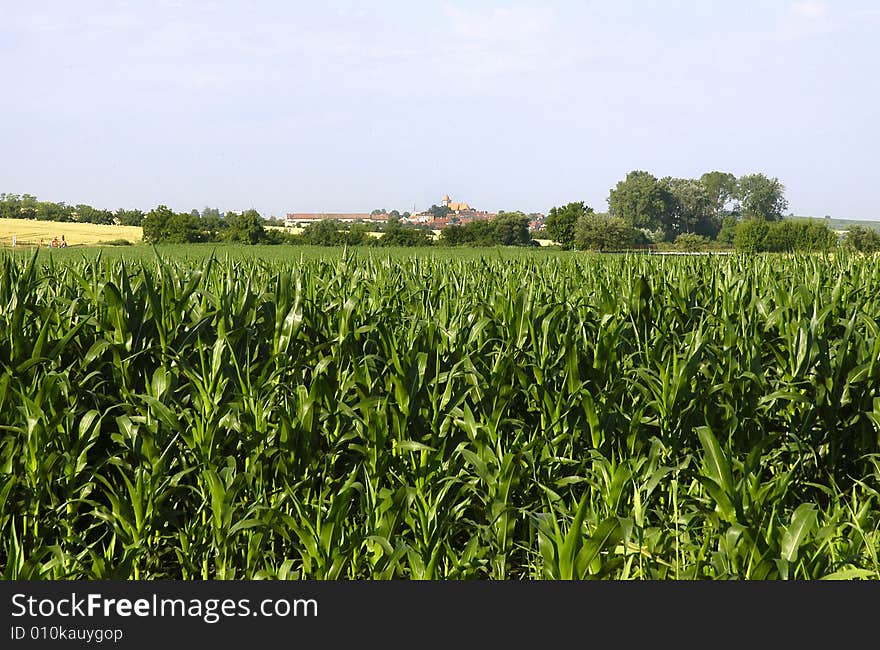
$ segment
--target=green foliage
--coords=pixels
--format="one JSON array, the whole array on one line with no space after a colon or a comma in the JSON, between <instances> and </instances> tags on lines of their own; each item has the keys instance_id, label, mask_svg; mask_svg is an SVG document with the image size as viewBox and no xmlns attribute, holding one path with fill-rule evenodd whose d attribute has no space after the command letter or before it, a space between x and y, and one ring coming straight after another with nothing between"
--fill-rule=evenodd
<instances>
[{"instance_id":1,"label":"green foliage","mask_svg":"<svg viewBox=\"0 0 880 650\"><path fill-rule=\"evenodd\" d=\"M788 202L784 196L785 186L776 178L769 178L763 174L758 173L744 176L738 181L738 198L741 204L742 215L746 219L761 219L771 221L779 221L783 219L783 214L788 207Z\"/></svg>"},{"instance_id":2,"label":"green foliage","mask_svg":"<svg viewBox=\"0 0 880 650\"><path fill-rule=\"evenodd\" d=\"M224 236L227 241L251 244L257 244L266 239L266 232L264 226L264 221L256 210L251 209L239 214L235 213L229 213L226 217L227 227L225 231Z\"/></svg>"},{"instance_id":3,"label":"green foliage","mask_svg":"<svg viewBox=\"0 0 880 650\"><path fill-rule=\"evenodd\" d=\"M793 252L797 251L810 252L828 251L834 249L838 244L837 236L823 222L808 220L785 220L778 223L752 219L743 221L737 226L734 238L734 246L736 250L752 253L761 252Z\"/></svg>"},{"instance_id":4,"label":"green foliage","mask_svg":"<svg viewBox=\"0 0 880 650\"><path fill-rule=\"evenodd\" d=\"M528 229L529 217L521 212L508 213L500 212L493 220L479 220L460 226L448 226L441 231L440 240L444 245L455 246L532 246L533 242Z\"/></svg>"},{"instance_id":5,"label":"green foliage","mask_svg":"<svg viewBox=\"0 0 880 650\"><path fill-rule=\"evenodd\" d=\"M33 215L36 220L46 221L65 222L74 221L74 207L66 205L63 201L58 203L46 201L36 203Z\"/></svg>"},{"instance_id":6,"label":"green foliage","mask_svg":"<svg viewBox=\"0 0 880 650\"><path fill-rule=\"evenodd\" d=\"M584 214L593 213L593 209L582 202L573 202L563 206L551 208L545 220L545 228L546 236L565 249L571 249L575 244L577 222Z\"/></svg>"},{"instance_id":7,"label":"green foliage","mask_svg":"<svg viewBox=\"0 0 880 650\"><path fill-rule=\"evenodd\" d=\"M160 205L145 216L142 223L144 241L151 243L190 243L202 241L206 239L200 227L199 216L188 213L174 213L168 206Z\"/></svg>"},{"instance_id":8,"label":"green foliage","mask_svg":"<svg viewBox=\"0 0 880 650\"><path fill-rule=\"evenodd\" d=\"M323 246L335 246L344 244L346 239L345 229L340 222L333 220L321 220L307 225L303 230L301 236L304 243Z\"/></svg>"},{"instance_id":9,"label":"green foliage","mask_svg":"<svg viewBox=\"0 0 880 650\"><path fill-rule=\"evenodd\" d=\"M880 259L862 256L713 257L593 256L502 249L493 257L482 251L399 253L375 249L324 253L230 246L225 260L211 255L212 246L139 248L91 259L79 253L0 254L0 569L6 580L201 579L878 579L880 380Z\"/></svg>"},{"instance_id":10,"label":"green foliage","mask_svg":"<svg viewBox=\"0 0 880 650\"><path fill-rule=\"evenodd\" d=\"M667 211L663 218L664 230L674 237L686 233L693 233L714 239L719 231L721 226L720 219L716 216L711 197L703 183L697 180L666 177L660 181L668 196Z\"/></svg>"},{"instance_id":11,"label":"green foliage","mask_svg":"<svg viewBox=\"0 0 880 650\"><path fill-rule=\"evenodd\" d=\"M692 233L682 233L675 239L674 246L676 250L688 252L696 252L708 250L711 241L706 237Z\"/></svg>"},{"instance_id":12,"label":"green foliage","mask_svg":"<svg viewBox=\"0 0 880 650\"><path fill-rule=\"evenodd\" d=\"M738 179L733 174L717 171L702 174L700 180L709 198L710 209L713 217L716 221L722 221L725 217L738 214L739 207L736 202L739 191Z\"/></svg>"},{"instance_id":13,"label":"green foliage","mask_svg":"<svg viewBox=\"0 0 880 650\"><path fill-rule=\"evenodd\" d=\"M633 171L610 192L608 202L610 215L622 218L633 227L647 233L654 242L671 242L681 233L694 233L729 245L733 239L733 225L738 218L779 221L789 205L784 194L785 188L777 178L769 178L763 174L750 174L737 179L731 174L717 171L703 174L699 180L667 177L657 180L652 174L642 171Z\"/></svg>"},{"instance_id":14,"label":"green foliage","mask_svg":"<svg viewBox=\"0 0 880 650\"><path fill-rule=\"evenodd\" d=\"M108 210L100 210L84 204L81 204L74 207L72 214L72 219L79 222L108 225L113 224L114 220L114 214Z\"/></svg>"},{"instance_id":15,"label":"green foliage","mask_svg":"<svg viewBox=\"0 0 880 650\"><path fill-rule=\"evenodd\" d=\"M107 225L117 223L121 225L140 226L144 214L139 210L131 210L119 209L114 213L108 210L98 209L85 204L79 204L75 206L69 206L62 202L38 201L36 197L28 194L20 195L2 193L0 197L0 218L13 219L34 219L50 221L91 223Z\"/></svg>"},{"instance_id":16,"label":"green foliage","mask_svg":"<svg viewBox=\"0 0 880 650\"><path fill-rule=\"evenodd\" d=\"M717 235L716 240L719 244L729 246L733 245L738 222L737 216L729 215L722 218L721 227Z\"/></svg>"},{"instance_id":17,"label":"green foliage","mask_svg":"<svg viewBox=\"0 0 880 650\"><path fill-rule=\"evenodd\" d=\"M429 246L433 244L433 233L427 230L401 225L397 223L393 223L388 225L379 241L379 245L384 246L415 247Z\"/></svg>"},{"instance_id":18,"label":"green foliage","mask_svg":"<svg viewBox=\"0 0 880 650\"><path fill-rule=\"evenodd\" d=\"M160 205L145 215L142 223L143 237L145 242L152 243L167 241L169 224L174 214L171 209L164 205Z\"/></svg>"},{"instance_id":19,"label":"green foliage","mask_svg":"<svg viewBox=\"0 0 880 650\"><path fill-rule=\"evenodd\" d=\"M433 215L434 219L441 219L447 216L452 210L447 206L439 206L435 204L429 208L428 212Z\"/></svg>"},{"instance_id":20,"label":"green foliage","mask_svg":"<svg viewBox=\"0 0 880 650\"><path fill-rule=\"evenodd\" d=\"M427 246L432 244L433 235L430 231L400 224L396 222L389 223L385 228L382 236L377 238L370 234L371 230L366 224L355 224L349 225L331 220L324 220L307 225L301 235L296 239L296 243L302 242L306 244L322 246L391 246L410 247Z\"/></svg>"},{"instance_id":21,"label":"green foliage","mask_svg":"<svg viewBox=\"0 0 880 650\"><path fill-rule=\"evenodd\" d=\"M658 230L671 230L669 225L671 220L669 216L671 199L667 190L661 182L650 173L643 171L632 171L609 193L608 202L610 215L621 219L630 226L637 229Z\"/></svg>"},{"instance_id":22,"label":"green foliage","mask_svg":"<svg viewBox=\"0 0 880 650\"><path fill-rule=\"evenodd\" d=\"M441 230L440 236L440 240L442 244L450 246L492 246L496 244L493 229L491 225L488 221L477 221L462 225L451 225Z\"/></svg>"},{"instance_id":23,"label":"green foliage","mask_svg":"<svg viewBox=\"0 0 880 650\"><path fill-rule=\"evenodd\" d=\"M346 245L351 246L374 245L377 239L368 234L371 232L366 224L355 224L350 226L347 230L346 236L344 241Z\"/></svg>"},{"instance_id":24,"label":"green foliage","mask_svg":"<svg viewBox=\"0 0 880 650\"><path fill-rule=\"evenodd\" d=\"M853 250L865 253L872 253L880 251L880 233L876 230L872 228L861 226L853 225L848 227L844 239L844 244L849 248Z\"/></svg>"},{"instance_id":25,"label":"green foliage","mask_svg":"<svg viewBox=\"0 0 880 650\"><path fill-rule=\"evenodd\" d=\"M302 245L304 242L301 235L287 232L283 230L275 229L267 229L262 243L270 245L278 245L282 244L293 245Z\"/></svg>"},{"instance_id":26,"label":"green foliage","mask_svg":"<svg viewBox=\"0 0 880 650\"><path fill-rule=\"evenodd\" d=\"M624 250L637 246L644 246L647 242L643 234L631 226L623 218L593 213L586 213L579 218L576 229L575 242L579 250L610 251Z\"/></svg>"},{"instance_id":27,"label":"green foliage","mask_svg":"<svg viewBox=\"0 0 880 650\"><path fill-rule=\"evenodd\" d=\"M533 244L528 229L530 218L522 212L508 212L500 211L489 223L491 224L495 240L499 245L510 246L528 246Z\"/></svg>"},{"instance_id":28,"label":"green foliage","mask_svg":"<svg viewBox=\"0 0 880 650\"><path fill-rule=\"evenodd\" d=\"M120 208L114 213L113 222L119 225L130 226L141 226L145 215L140 209L129 210Z\"/></svg>"},{"instance_id":29,"label":"green foliage","mask_svg":"<svg viewBox=\"0 0 880 650\"><path fill-rule=\"evenodd\" d=\"M734 248L738 251L749 253L754 253L766 251L766 240L770 230L770 225L767 221L761 220L747 220L738 224L736 228L733 240Z\"/></svg>"},{"instance_id":30,"label":"green foliage","mask_svg":"<svg viewBox=\"0 0 880 650\"><path fill-rule=\"evenodd\" d=\"M116 239L112 240L103 241L98 244L100 246L129 246L133 245L131 241L124 239Z\"/></svg>"}]
</instances>

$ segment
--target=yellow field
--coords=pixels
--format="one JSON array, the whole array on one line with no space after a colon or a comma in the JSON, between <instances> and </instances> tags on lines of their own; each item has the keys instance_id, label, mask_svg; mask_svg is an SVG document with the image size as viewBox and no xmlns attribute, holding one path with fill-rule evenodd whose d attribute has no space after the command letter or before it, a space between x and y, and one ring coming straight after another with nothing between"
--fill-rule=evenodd
<instances>
[{"instance_id":1,"label":"yellow field","mask_svg":"<svg viewBox=\"0 0 880 650\"><path fill-rule=\"evenodd\" d=\"M60 242L62 235L69 246L84 245L92 245L104 242L123 239L133 243L142 242L142 228L134 226L102 225L83 223L41 221L21 219L0 219L0 246L12 246L12 236L16 236L16 246L28 246L39 245L41 241L47 246L55 236Z\"/></svg>"}]
</instances>

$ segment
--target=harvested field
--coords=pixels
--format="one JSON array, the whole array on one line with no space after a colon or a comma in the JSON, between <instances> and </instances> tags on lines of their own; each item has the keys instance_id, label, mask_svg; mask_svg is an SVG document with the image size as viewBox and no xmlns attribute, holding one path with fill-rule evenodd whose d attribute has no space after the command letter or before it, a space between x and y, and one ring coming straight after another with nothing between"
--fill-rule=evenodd
<instances>
[{"instance_id":1,"label":"harvested field","mask_svg":"<svg viewBox=\"0 0 880 650\"><path fill-rule=\"evenodd\" d=\"M47 245L55 236L60 240L63 235L68 246L91 245L113 241L126 240L132 243L142 242L142 228L134 226L103 225L86 223L42 221L25 219L0 219L0 246L11 246L13 236L15 236L17 246L37 246L42 241Z\"/></svg>"}]
</instances>

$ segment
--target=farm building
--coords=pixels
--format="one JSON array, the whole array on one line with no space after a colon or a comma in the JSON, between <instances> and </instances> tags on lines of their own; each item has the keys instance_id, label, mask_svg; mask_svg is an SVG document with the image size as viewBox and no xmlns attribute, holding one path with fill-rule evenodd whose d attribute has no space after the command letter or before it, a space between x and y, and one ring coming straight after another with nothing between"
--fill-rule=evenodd
<instances>
[{"instance_id":1,"label":"farm building","mask_svg":"<svg viewBox=\"0 0 880 650\"><path fill-rule=\"evenodd\" d=\"M333 220L345 223L365 223L384 224L388 222L389 215L385 213L374 214L366 213L288 213L285 218L285 227L292 227L302 226L324 220Z\"/></svg>"}]
</instances>

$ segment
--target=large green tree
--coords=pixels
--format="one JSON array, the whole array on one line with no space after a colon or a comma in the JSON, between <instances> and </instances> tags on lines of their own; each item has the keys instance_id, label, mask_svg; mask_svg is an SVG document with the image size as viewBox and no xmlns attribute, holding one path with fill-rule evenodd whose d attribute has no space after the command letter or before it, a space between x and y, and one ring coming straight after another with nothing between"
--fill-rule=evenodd
<instances>
[{"instance_id":1,"label":"large green tree","mask_svg":"<svg viewBox=\"0 0 880 650\"><path fill-rule=\"evenodd\" d=\"M528 228L529 226L529 217L521 212L500 212L496 217L489 222L492 226L495 241L498 245L511 246L525 246L530 245L531 241Z\"/></svg>"},{"instance_id":2,"label":"large green tree","mask_svg":"<svg viewBox=\"0 0 880 650\"><path fill-rule=\"evenodd\" d=\"M788 208L788 202L784 195L785 188L778 178L769 178L761 172L740 177L738 185L738 196L741 206L742 216L747 219L761 219L769 221L778 221L782 219L784 211Z\"/></svg>"},{"instance_id":3,"label":"large green tree","mask_svg":"<svg viewBox=\"0 0 880 650\"><path fill-rule=\"evenodd\" d=\"M684 233L692 233L708 237L714 238L720 229L720 221L715 217L712 207L712 201L704 185L699 180L667 177L661 180L661 184L667 193L667 211L664 218L664 230L668 231L673 238Z\"/></svg>"},{"instance_id":4,"label":"large green tree","mask_svg":"<svg viewBox=\"0 0 880 650\"><path fill-rule=\"evenodd\" d=\"M668 192L661 182L649 172L636 170L628 173L625 180L620 182L610 192L608 199L609 212L611 216L620 218L631 227L653 231L662 231L667 239L672 235L669 221L670 207L670 198Z\"/></svg>"},{"instance_id":5,"label":"large green tree","mask_svg":"<svg viewBox=\"0 0 880 650\"><path fill-rule=\"evenodd\" d=\"M265 239L265 234L264 221L256 210L251 209L240 213L232 213L232 216L227 216L227 220L228 226L225 232L225 237L228 241L252 244L257 244Z\"/></svg>"},{"instance_id":6,"label":"large green tree","mask_svg":"<svg viewBox=\"0 0 880 650\"><path fill-rule=\"evenodd\" d=\"M700 181L708 195L714 218L721 222L725 216L734 214L739 210L736 201L738 194L738 181L735 175L731 173L718 171L714 171L702 174Z\"/></svg>"},{"instance_id":7,"label":"large green tree","mask_svg":"<svg viewBox=\"0 0 880 650\"><path fill-rule=\"evenodd\" d=\"M201 241L203 237L200 227L199 218L188 213L174 213L168 206L160 205L145 215L142 225L144 240L151 243L188 243Z\"/></svg>"},{"instance_id":8,"label":"large green tree","mask_svg":"<svg viewBox=\"0 0 880 650\"><path fill-rule=\"evenodd\" d=\"M107 210L100 210L88 205L80 204L74 207L73 217L76 221L88 223L108 225L113 223L113 214Z\"/></svg>"},{"instance_id":9,"label":"large green tree","mask_svg":"<svg viewBox=\"0 0 880 650\"><path fill-rule=\"evenodd\" d=\"M145 215L142 221L142 225L143 237L146 242L153 243L158 243L164 240L167 236L169 222L174 217L174 213L171 209L164 205L159 205Z\"/></svg>"},{"instance_id":10,"label":"large green tree","mask_svg":"<svg viewBox=\"0 0 880 650\"><path fill-rule=\"evenodd\" d=\"M202 231L199 217L188 213L176 213L167 222L165 243L191 243L204 241L205 237Z\"/></svg>"},{"instance_id":11,"label":"large green tree","mask_svg":"<svg viewBox=\"0 0 880 650\"><path fill-rule=\"evenodd\" d=\"M588 206L583 202L572 202L563 206L551 208L544 222L545 230L548 237L563 248L568 249L574 246L575 242L577 221L583 216L594 212L592 208Z\"/></svg>"},{"instance_id":12,"label":"large green tree","mask_svg":"<svg viewBox=\"0 0 880 650\"><path fill-rule=\"evenodd\" d=\"M131 210L120 208L114 214L114 222L120 225L131 226L141 226L145 215L141 210L135 209Z\"/></svg>"},{"instance_id":13,"label":"large green tree","mask_svg":"<svg viewBox=\"0 0 880 650\"><path fill-rule=\"evenodd\" d=\"M69 206L62 202L41 201L36 204L35 214L36 219L44 221L66 222L75 220L73 218L74 209L73 206Z\"/></svg>"}]
</instances>

